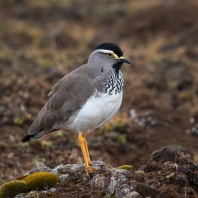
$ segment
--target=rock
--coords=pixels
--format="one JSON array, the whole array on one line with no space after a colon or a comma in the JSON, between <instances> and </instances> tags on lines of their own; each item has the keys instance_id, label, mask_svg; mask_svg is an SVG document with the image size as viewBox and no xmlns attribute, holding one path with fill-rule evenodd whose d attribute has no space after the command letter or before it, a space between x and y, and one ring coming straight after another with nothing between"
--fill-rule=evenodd
<instances>
[{"instance_id":1,"label":"rock","mask_svg":"<svg viewBox=\"0 0 198 198\"><path fill-rule=\"evenodd\" d=\"M185 194L185 197L197 198L197 195L194 189L190 187L183 187L180 192L183 194ZM183 196L181 197L183 198Z\"/></svg>"},{"instance_id":2,"label":"rock","mask_svg":"<svg viewBox=\"0 0 198 198\"><path fill-rule=\"evenodd\" d=\"M174 190L172 189L174 188L167 188L161 192L158 197L159 198L180 198L180 197L176 191Z\"/></svg>"},{"instance_id":3,"label":"rock","mask_svg":"<svg viewBox=\"0 0 198 198\"><path fill-rule=\"evenodd\" d=\"M90 175L91 176L86 176L85 171L84 164L72 164L62 165L62 164L58 166L53 169L51 169L47 167L36 167L28 173L26 174L38 172L45 170L49 172L53 173L59 176L64 183L71 186L71 187L76 185L73 181L75 177L78 179L82 179L82 180L87 182L86 186L87 185L94 186L98 188L104 188L106 189L105 193L105 197L107 198L111 196L115 196L117 198L142 198L142 197L139 193L134 190L137 184L137 182L126 177L126 176L129 171L122 169L114 168L111 166L101 161L93 161L94 165L93 168L95 168L99 170L98 174ZM36 191L24 194L20 194L14 197L17 198L29 198L33 196L38 196L39 198L42 193L42 196L46 195L46 196L51 193L56 193L56 189L54 186L53 189L49 189L44 191L40 191L40 193L36 192Z\"/></svg>"},{"instance_id":4,"label":"rock","mask_svg":"<svg viewBox=\"0 0 198 198\"><path fill-rule=\"evenodd\" d=\"M175 161L175 156L178 151L183 152L187 154L190 154L191 155L191 159L193 159L193 155L188 149L184 147L179 145L174 144L172 145L165 146L168 148L162 152L162 156L158 158L155 159L155 161L159 161L163 159L165 161ZM153 157L154 156L158 153L162 151L161 150L165 147L161 147L163 148L158 149L154 151L153 151L151 156Z\"/></svg>"},{"instance_id":5,"label":"rock","mask_svg":"<svg viewBox=\"0 0 198 198\"><path fill-rule=\"evenodd\" d=\"M52 171L49 167L43 166L35 166L33 169L26 173L26 175L32 174L38 172L51 172Z\"/></svg>"},{"instance_id":6,"label":"rock","mask_svg":"<svg viewBox=\"0 0 198 198\"><path fill-rule=\"evenodd\" d=\"M93 161L93 168L97 170L94 174L86 175L84 164L68 164L64 165L62 164L52 169L45 167L36 167L28 173L34 173L46 170L46 171L57 175L61 180L61 182L54 186L52 185L41 191L34 191L17 195L15 198L31 198L35 197L40 198L53 197L57 197L61 198L66 197L74 198L83 196L92 198L99 197L110 198L108 197L117 198L142 198L147 197L170 198L176 198L183 197L187 194L191 197L196 197L197 174L198 166L191 160L189 155L181 152L177 152L177 159L174 163L169 161L164 163L154 161L155 157L145 161L143 165L138 169L136 168L132 168L127 164L120 167L125 169L113 168L112 166L101 161ZM160 150L164 151L164 148ZM40 188L42 188L42 184Z\"/></svg>"},{"instance_id":7,"label":"rock","mask_svg":"<svg viewBox=\"0 0 198 198\"><path fill-rule=\"evenodd\" d=\"M139 193L145 197L157 197L157 196L160 192L161 191L155 188L151 187L150 187L144 184L138 183L136 187L136 189Z\"/></svg>"}]
</instances>

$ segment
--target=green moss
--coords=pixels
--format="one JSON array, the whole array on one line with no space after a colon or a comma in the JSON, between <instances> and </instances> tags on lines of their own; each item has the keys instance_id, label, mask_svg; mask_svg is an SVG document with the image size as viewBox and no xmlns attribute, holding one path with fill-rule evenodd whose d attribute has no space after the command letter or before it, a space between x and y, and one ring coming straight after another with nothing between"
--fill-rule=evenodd
<instances>
[{"instance_id":1,"label":"green moss","mask_svg":"<svg viewBox=\"0 0 198 198\"><path fill-rule=\"evenodd\" d=\"M118 139L118 141L122 143L126 143L127 139L127 135L125 134L119 134Z\"/></svg>"},{"instance_id":2,"label":"green moss","mask_svg":"<svg viewBox=\"0 0 198 198\"><path fill-rule=\"evenodd\" d=\"M30 175L29 175L23 179L27 185L28 186L28 190L32 191L33 190L42 190L46 188L50 188L54 186L62 180L56 175L48 172L38 172Z\"/></svg>"},{"instance_id":3,"label":"green moss","mask_svg":"<svg viewBox=\"0 0 198 198\"><path fill-rule=\"evenodd\" d=\"M173 173L168 174L165 178L169 179L175 176L175 175L174 171Z\"/></svg>"},{"instance_id":4,"label":"green moss","mask_svg":"<svg viewBox=\"0 0 198 198\"><path fill-rule=\"evenodd\" d=\"M136 144L132 143L131 145L130 143L130 147L132 150L136 150L137 148Z\"/></svg>"},{"instance_id":5,"label":"green moss","mask_svg":"<svg viewBox=\"0 0 198 198\"><path fill-rule=\"evenodd\" d=\"M58 130L56 133L57 138L58 137L62 137L64 134L63 130Z\"/></svg>"},{"instance_id":6,"label":"green moss","mask_svg":"<svg viewBox=\"0 0 198 198\"><path fill-rule=\"evenodd\" d=\"M15 117L13 121L15 125L22 125L23 124L23 120L21 118L17 117Z\"/></svg>"},{"instance_id":7,"label":"green moss","mask_svg":"<svg viewBox=\"0 0 198 198\"><path fill-rule=\"evenodd\" d=\"M118 169L120 169L129 170L129 171L133 169L133 166L129 165L121 165L123 166L119 166Z\"/></svg>"},{"instance_id":8,"label":"green moss","mask_svg":"<svg viewBox=\"0 0 198 198\"><path fill-rule=\"evenodd\" d=\"M25 182L20 180L16 180L8 182L4 183L1 187L0 185L0 198L5 198L6 196L13 197L22 192L27 192L27 186Z\"/></svg>"},{"instance_id":9,"label":"green moss","mask_svg":"<svg viewBox=\"0 0 198 198\"><path fill-rule=\"evenodd\" d=\"M36 172L38 173L31 174L25 177L22 177L22 179L11 181L6 183L1 186L0 187L0 198L5 198L6 196L13 197L18 194L20 193L24 193L35 190L35 191L39 190L43 190L46 188L50 188L54 186L62 180L56 175L48 172ZM53 196L51 197L54 197L54 195L52 194Z\"/></svg>"}]
</instances>

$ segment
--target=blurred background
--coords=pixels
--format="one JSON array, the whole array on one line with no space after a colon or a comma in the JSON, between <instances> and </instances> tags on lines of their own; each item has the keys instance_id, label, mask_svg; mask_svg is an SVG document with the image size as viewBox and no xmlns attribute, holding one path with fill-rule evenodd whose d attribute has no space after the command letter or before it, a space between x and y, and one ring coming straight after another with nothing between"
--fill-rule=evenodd
<instances>
[{"instance_id":1,"label":"blurred background","mask_svg":"<svg viewBox=\"0 0 198 198\"><path fill-rule=\"evenodd\" d=\"M38 141L21 144L20 140L27 131L39 111L47 100L47 95L53 86L59 79L79 66L87 62L88 57L98 44L105 42L112 42L118 44L122 49L126 58L133 62L133 65L123 65L122 70L125 80L125 85L123 102L120 110L112 120L92 133L88 137L88 143L92 160L102 160L115 166L126 164L138 166L151 155L154 150L170 145L179 145L186 148L193 155L194 161L198 163L198 54L198 0L185 0L137 0L98 0L90 1L77 0L73 1L65 0L42 0L38 1L32 0L0 0L0 7L0 181L10 180L26 172L37 165L45 165L51 168L62 163L82 163L82 156L77 140L77 134L61 130L42 137Z\"/></svg>"}]
</instances>

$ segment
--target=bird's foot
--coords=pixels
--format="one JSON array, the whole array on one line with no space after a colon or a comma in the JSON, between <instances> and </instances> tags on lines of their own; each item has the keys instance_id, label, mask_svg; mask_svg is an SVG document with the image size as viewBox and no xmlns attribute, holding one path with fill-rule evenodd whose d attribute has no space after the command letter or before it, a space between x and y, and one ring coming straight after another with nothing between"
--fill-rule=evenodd
<instances>
[{"instance_id":1,"label":"bird's foot","mask_svg":"<svg viewBox=\"0 0 198 198\"><path fill-rule=\"evenodd\" d=\"M88 164L91 166L95 165L90 161L88 161Z\"/></svg>"},{"instance_id":2,"label":"bird's foot","mask_svg":"<svg viewBox=\"0 0 198 198\"><path fill-rule=\"evenodd\" d=\"M95 168L87 167L86 169L86 173L87 175L91 174L95 174L99 173L99 168Z\"/></svg>"}]
</instances>

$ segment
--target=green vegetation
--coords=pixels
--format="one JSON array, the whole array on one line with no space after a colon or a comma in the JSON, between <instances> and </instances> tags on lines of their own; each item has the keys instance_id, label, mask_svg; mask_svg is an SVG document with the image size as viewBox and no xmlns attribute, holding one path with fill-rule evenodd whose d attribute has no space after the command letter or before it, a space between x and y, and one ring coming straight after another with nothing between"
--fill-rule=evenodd
<instances>
[{"instance_id":1,"label":"green vegetation","mask_svg":"<svg viewBox=\"0 0 198 198\"><path fill-rule=\"evenodd\" d=\"M14 120L13 120L15 125L22 125L23 124L23 120L21 118L17 117L15 117Z\"/></svg>"},{"instance_id":2,"label":"green vegetation","mask_svg":"<svg viewBox=\"0 0 198 198\"><path fill-rule=\"evenodd\" d=\"M27 184L23 181L18 180L14 180L14 181L7 182L0 187L0 198L5 198L6 196L13 197L20 193L25 192L27 192Z\"/></svg>"},{"instance_id":3,"label":"green vegetation","mask_svg":"<svg viewBox=\"0 0 198 198\"><path fill-rule=\"evenodd\" d=\"M39 172L31 174L20 180L16 180L8 182L7 182L1 186L0 187L0 198L3 198L7 196L12 197L20 193L24 193L29 192L35 190L35 191L39 190L48 189L54 186L58 183L62 181L61 180L57 175L47 172Z\"/></svg>"},{"instance_id":4,"label":"green vegetation","mask_svg":"<svg viewBox=\"0 0 198 198\"><path fill-rule=\"evenodd\" d=\"M127 139L127 135L125 134L119 134L118 139L118 141L122 143L126 143L127 141L126 137Z\"/></svg>"},{"instance_id":5,"label":"green vegetation","mask_svg":"<svg viewBox=\"0 0 198 198\"><path fill-rule=\"evenodd\" d=\"M133 169L133 166L129 165L121 165L123 166L119 166L118 169L120 169L129 170L129 171Z\"/></svg>"},{"instance_id":6,"label":"green vegetation","mask_svg":"<svg viewBox=\"0 0 198 198\"><path fill-rule=\"evenodd\" d=\"M22 180L25 181L28 187L29 192L30 191L33 190L41 190L45 188L50 188L54 186L61 181L59 177L56 175L51 173L45 172L39 172L29 175Z\"/></svg>"}]
</instances>

